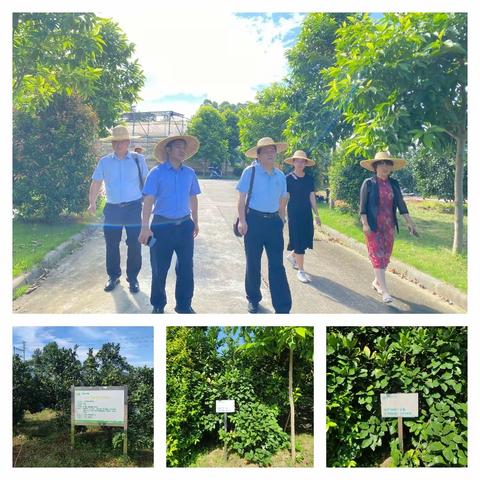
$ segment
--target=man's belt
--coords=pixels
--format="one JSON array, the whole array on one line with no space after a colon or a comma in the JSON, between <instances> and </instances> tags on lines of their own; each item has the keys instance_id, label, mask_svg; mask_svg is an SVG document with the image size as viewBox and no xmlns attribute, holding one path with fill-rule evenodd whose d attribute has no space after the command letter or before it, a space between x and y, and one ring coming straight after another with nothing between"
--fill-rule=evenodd
<instances>
[{"instance_id":1,"label":"man's belt","mask_svg":"<svg viewBox=\"0 0 480 480\"><path fill-rule=\"evenodd\" d=\"M137 204L141 202L142 198L139 198L139 199L132 201L128 202L114 203L107 203L107 205L111 205L122 208L127 207L132 205Z\"/></svg>"},{"instance_id":2,"label":"man's belt","mask_svg":"<svg viewBox=\"0 0 480 480\"><path fill-rule=\"evenodd\" d=\"M248 211L248 213L258 217L270 219L278 217L279 215L278 211L276 212L271 213L269 212L263 212L249 208Z\"/></svg>"},{"instance_id":3,"label":"man's belt","mask_svg":"<svg viewBox=\"0 0 480 480\"><path fill-rule=\"evenodd\" d=\"M179 225L185 222L186 221L191 219L191 216L189 215L175 219L170 218L159 215L154 215L152 222L152 225Z\"/></svg>"}]
</instances>

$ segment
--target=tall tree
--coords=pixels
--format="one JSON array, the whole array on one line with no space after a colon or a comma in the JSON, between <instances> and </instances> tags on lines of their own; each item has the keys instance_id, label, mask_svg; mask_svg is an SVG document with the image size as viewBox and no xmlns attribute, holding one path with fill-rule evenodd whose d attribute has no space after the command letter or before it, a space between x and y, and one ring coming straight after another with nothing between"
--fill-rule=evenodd
<instances>
[{"instance_id":1,"label":"tall tree","mask_svg":"<svg viewBox=\"0 0 480 480\"><path fill-rule=\"evenodd\" d=\"M463 178L467 128L467 65L467 31L466 14L446 13L418 13L396 14L385 14L378 22L366 14L360 19L351 17L337 30L336 51L336 64L328 69L329 83L328 99L344 110L345 119L353 126L354 136L348 147L357 154L372 154L378 149L390 148L393 154L402 154L411 146L422 144L441 153L452 138L456 144L455 165L455 208L453 253L461 252L463 245Z\"/></svg>"}]
</instances>

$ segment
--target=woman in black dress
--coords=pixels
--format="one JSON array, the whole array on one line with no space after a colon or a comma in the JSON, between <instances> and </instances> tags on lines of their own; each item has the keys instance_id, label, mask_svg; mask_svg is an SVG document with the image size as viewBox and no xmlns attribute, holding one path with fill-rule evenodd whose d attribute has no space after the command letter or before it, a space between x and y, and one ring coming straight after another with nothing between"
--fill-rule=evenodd
<instances>
[{"instance_id":1,"label":"woman in black dress","mask_svg":"<svg viewBox=\"0 0 480 480\"><path fill-rule=\"evenodd\" d=\"M313 239L314 229L312 211L315 216L316 225L321 226L314 190L314 183L313 178L304 172L305 167L313 166L315 162L307 157L304 151L297 150L292 157L286 159L284 162L294 167L293 171L286 176L289 199L287 207L289 232L289 242L287 248L290 252L287 256L287 258L294 268L298 270L297 277L301 282L306 283L310 281L304 270L304 261L305 249L313 249Z\"/></svg>"}]
</instances>

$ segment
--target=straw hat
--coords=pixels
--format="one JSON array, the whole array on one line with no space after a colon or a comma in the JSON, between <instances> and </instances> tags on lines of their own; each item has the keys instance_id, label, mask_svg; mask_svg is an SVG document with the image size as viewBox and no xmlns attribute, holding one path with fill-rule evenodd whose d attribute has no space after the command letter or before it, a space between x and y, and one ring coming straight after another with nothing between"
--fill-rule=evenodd
<instances>
[{"instance_id":1,"label":"straw hat","mask_svg":"<svg viewBox=\"0 0 480 480\"><path fill-rule=\"evenodd\" d=\"M128 128L125 126L120 125L113 127L111 131L111 135L107 137L102 139L102 140L107 141L122 141L140 138L140 136L130 136Z\"/></svg>"},{"instance_id":2,"label":"straw hat","mask_svg":"<svg viewBox=\"0 0 480 480\"><path fill-rule=\"evenodd\" d=\"M140 151L137 153L142 153L146 150L141 146L139 145L135 145L133 149L136 152L138 150Z\"/></svg>"},{"instance_id":3,"label":"straw hat","mask_svg":"<svg viewBox=\"0 0 480 480\"><path fill-rule=\"evenodd\" d=\"M368 169L366 170L374 171L373 164L378 161L384 160L388 160L393 162L393 170L399 170L406 166L406 159L397 158L393 158L388 151L376 152L374 159L363 160L359 163L362 167Z\"/></svg>"},{"instance_id":4,"label":"straw hat","mask_svg":"<svg viewBox=\"0 0 480 480\"><path fill-rule=\"evenodd\" d=\"M272 138L268 137L264 137L259 140L256 145L248 150L245 155L250 158L257 158L258 150L260 148L270 146L275 146L278 154L286 150L288 146L285 142L274 142Z\"/></svg>"},{"instance_id":5,"label":"straw hat","mask_svg":"<svg viewBox=\"0 0 480 480\"><path fill-rule=\"evenodd\" d=\"M291 165L295 164L294 163L294 160L298 159L302 159L305 160L305 166L307 167L314 166L316 162L312 160L307 157L305 152L301 150L296 150L292 156L284 160L284 163Z\"/></svg>"},{"instance_id":6,"label":"straw hat","mask_svg":"<svg viewBox=\"0 0 480 480\"><path fill-rule=\"evenodd\" d=\"M155 156L159 162L165 162L167 159L167 155L166 148L168 144L175 140L182 140L186 142L186 153L185 160L193 156L198 151L200 144L199 140L195 137L190 135L171 135L160 141L155 147L154 152Z\"/></svg>"}]
</instances>

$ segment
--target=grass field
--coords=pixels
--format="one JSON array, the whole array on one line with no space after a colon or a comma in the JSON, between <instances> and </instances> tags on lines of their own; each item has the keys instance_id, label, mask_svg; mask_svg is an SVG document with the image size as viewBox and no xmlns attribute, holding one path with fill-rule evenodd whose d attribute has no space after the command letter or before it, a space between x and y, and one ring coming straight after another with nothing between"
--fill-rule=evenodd
<instances>
[{"instance_id":1,"label":"grass field","mask_svg":"<svg viewBox=\"0 0 480 480\"><path fill-rule=\"evenodd\" d=\"M272 467L314 467L313 457L314 453L314 439L313 435L307 434L300 434L296 436L297 452L297 460L296 465L291 465L290 450L283 450L279 452L272 457ZM190 467L200 467L204 468L219 467L253 467L258 468L258 465L249 463L236 454L230 453L227 460L223 460L223 448L217 448L200 455Z\"/></svg>"},{"instance_id":2,"label":"grass field","mask_svg":"<svg viewBox=\"0 0 480 480\"><path fill-rule=\"evenodd\" d=\"M451 249L453 238L453 215L443 203L432 201L421 201L407 200L410 215L416 225L420 235L419 239L408 234L403 218L399 218L400 235L396 235L393 253L393 257L457 288L465 292L467 291L467 255L466 251L467 225L467 217L465 217L465 252L460 255L452 254ZM319 208L322 223L360 242L364 243L364 236L358 215L343 212L339 209L330 209L325 204L321 204Z\"/></svg>"},{"instance_id":3,"label":"grass field","mask_svg":"<svg viewBox=\"0 0 480 480\"><path fill-rule=\"evenodd\" d=\"M112 449L109 432L96 428L88 428L85 432L77 433L75 437L75 448L72 452L70 445L70 429L69 424L60 422L56 412L47 409L35 414L26 414L22 423L17 426L13 439L13 455L12 466L17 467L153 467L153 451L132 452L126 459L121 451Z\"/></svg>"}]
</instances>

